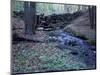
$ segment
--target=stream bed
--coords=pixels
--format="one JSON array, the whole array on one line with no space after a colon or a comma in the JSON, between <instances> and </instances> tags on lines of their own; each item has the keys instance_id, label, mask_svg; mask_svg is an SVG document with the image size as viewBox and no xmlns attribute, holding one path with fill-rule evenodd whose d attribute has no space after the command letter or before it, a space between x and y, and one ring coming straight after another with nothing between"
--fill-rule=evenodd
<instances>
[{"instance_id":1,"label":"stream bed","mask_svg":"<svg viewBox=\"0 0 100 75\"><path fill-rule=\"evenodd\" d=\"M57 46L55 47L61 48L59 49L64 50L65 53L67 49L70 49L71 50L71 54L75 56L76 57L80 58L81 59L80 57L83 56L84 61L88 66L92 66L96 64L96 47L94 46L89 45L86 41L85 43L85 40L83 40L74 36L70 35L70 34L65 32L62 30L57 30L49 32L49 41L54 42L58 43L57 44Z\"/></svg>"}]
</instances>

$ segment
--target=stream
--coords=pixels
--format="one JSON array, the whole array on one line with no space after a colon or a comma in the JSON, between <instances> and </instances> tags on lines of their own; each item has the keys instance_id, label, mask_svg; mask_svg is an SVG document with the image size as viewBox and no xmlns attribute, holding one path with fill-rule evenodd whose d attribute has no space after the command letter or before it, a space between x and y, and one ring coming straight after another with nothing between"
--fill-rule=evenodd
<instances>
[{"instance_id":1,"label":"stream","mask_svg":"<svg viewBox=\"0 0 100 75\"><path fill-rule=\"evenodd\" d=\"M71 54L80 59L80 60L83 59L84 59L83 63L84 62L89 66L95 66L96 62L96 50L95 46L92 46L85 42L85 40L78 38L74 36L72 36L68 33L67 33L62 30L56 30L54 31L50 31L49 36L49 41L52 42L56 42L57 44L57 46L55 47L61 48L59 49L64 50L65 53L66 51L66 50L70 48L71 52Z\"/></svg>"}]
</instances>

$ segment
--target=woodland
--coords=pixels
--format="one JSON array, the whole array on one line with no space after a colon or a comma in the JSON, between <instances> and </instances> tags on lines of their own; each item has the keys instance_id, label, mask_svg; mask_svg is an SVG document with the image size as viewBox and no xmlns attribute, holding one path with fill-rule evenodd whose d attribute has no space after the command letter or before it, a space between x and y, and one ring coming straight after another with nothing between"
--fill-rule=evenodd
<instances>
[{"instance_id":1,"label":"woodland","mask_svg":"<svg viewBox=\"0 0 100 75\"><path fill-rule=\"evenodd\" d=\"M12 63L11 65L12 69L11 69L13 74L33 73L47 72L64 71L83 70L97 69L96 68L96 6L88 5L76 5L72 4L48 3L36 2L32 2L12 0L11 7L11 27L12 35L12 50L11 48L12 56L11 54L12 59Z\"/></svg>"}]
</instances>

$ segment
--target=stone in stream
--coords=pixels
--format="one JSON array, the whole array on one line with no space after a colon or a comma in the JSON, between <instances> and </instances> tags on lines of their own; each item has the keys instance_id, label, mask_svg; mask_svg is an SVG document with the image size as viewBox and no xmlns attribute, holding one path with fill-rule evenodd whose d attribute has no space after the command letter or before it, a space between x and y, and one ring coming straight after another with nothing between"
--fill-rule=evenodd
<instances>
[{"instance_id":1,"label":"stone in stream","mask_svg":"<svg viewBox=\"0 0 100 75\"><path fill-rule=\"evenodd\" d=\"M51 37L50 36L48 40L51 42L56 42L57 40L58 39L54 36Z\"/></svg>"},{"instance_id":2,"label":"stone in stream","mask_svg":"<svg viewBox=\"0 0 100 75\"><path fill-rule=\"evenodd\" d=\"M75 51L71 52L72 55L78 55L79 53Z\"/></svg>"},{"instance_id":3,"label":"stone in stream","mask_svg":"<svg viewBox=\"0 0 100 75\"><path fill-rule=\"evenodd\" d=\"M65 41L65 45L73 46L77 46L77 42L72 40L73 41Z\"/></svg>"},{"instance_id":4,"label":"stone in stream","mask_svg":"<svg viewBox=\"0 0 100 75\"><path fill-rule=\"evenodd\" d=\"M42 27L38 27L37 30L41 31L45 28Z\"/></svg>"},{"instance_id":5,"label":"stone in stream","mask_svg":"<svg viewBox=\"0 0 100 75\"><path fill-rule=\"evenodd\" d=\"M44 31L52 31L54 29L52 28L44 28Z\"/></svg>"}]
</instances>

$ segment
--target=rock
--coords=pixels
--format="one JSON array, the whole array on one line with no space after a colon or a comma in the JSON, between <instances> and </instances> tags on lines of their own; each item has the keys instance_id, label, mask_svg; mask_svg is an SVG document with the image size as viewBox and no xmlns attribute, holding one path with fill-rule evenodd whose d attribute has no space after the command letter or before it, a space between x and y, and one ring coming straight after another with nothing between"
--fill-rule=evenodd
<instances>
[{"instance_id":1,"label":"rock","mask_svg":"<svg viewBox=\"0 0 100 75\"><path fill-rule=\"evenodd\" d=\"M53 28L44 28L45 31L49 31L53 30Z\"/></svg>"},{"instance_id":2,"label":"rock","mask_svg":"<svg viewBox=\"0 0 100 75\"><path fill-rule=\"evenodd\" d=\"M53 36L51 38L50 36L48 40L51 42L56 42L57 41L57 37Z\"/></svg>"},{"instance_id":3,"label":"rock","mask_svg":"<svg viewBox=\"0 0 100 75\"><path fill-rule=\"evenodd\" d=\"M41 31L41 30L45 29L42 27L38 27L37 30Z\"/></svg>"},{"instance_id":4,"label":"rock","mask_svg":"<svg viewBox=\"0 0 100 75\"><path fill-rule=\"evenodd\" d=\"M79 53L75 51L71 52L72 55L78 55Z\"/></svg>"}]
</instances>

